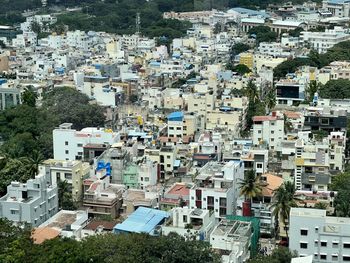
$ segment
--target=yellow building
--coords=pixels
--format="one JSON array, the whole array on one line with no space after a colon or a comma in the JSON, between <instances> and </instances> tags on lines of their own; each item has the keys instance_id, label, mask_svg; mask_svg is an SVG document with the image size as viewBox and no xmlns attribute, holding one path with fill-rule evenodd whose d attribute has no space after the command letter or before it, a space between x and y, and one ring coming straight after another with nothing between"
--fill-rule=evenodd
<instances>
[{"instance_id":1,"label":"yellow building","mask_svg":"<svg viewBox=\"0 0 350 263\"><path fill-rule=\"evenodd\" d=\"M254 65L254 57L252 53L241 53L240 56L239 64L241 64L246 65L249 69L253 69Z\"/></svg>"}]
</instances>

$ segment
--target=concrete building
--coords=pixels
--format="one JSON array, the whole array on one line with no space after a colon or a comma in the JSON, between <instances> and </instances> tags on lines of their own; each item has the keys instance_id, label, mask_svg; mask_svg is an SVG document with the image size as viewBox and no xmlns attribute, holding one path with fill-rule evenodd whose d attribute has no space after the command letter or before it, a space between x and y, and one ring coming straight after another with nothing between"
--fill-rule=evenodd
<instances>
[{"instance_id":1,"label":"concrete building","mask_svg":"<svg viewBox=\"0 0 350 263\"><path fill-rule=\"evenodd\" d=\"M57 128L53 130L53 137L54 159L59 160L80 160L84 159L83 152L84 154L83 147L88 144L100 144L111 145L119 141L120 137L119 133L116 133L111 130L109 130L102 128L85 128L79 131L72 129L72 123L63 123Z\"/></svg>"},{"instance_id":2,"label":"concrete building","mask_svg":"<svg viewBox=\"0 0 350 263\"><path fill-rule=\"evenodd\" d=\"M126 187L122 185L110 184L110 170L106 167L97 171L96 175L94 175L89 178L84 180L83 184L84 190L83 205L87 210L90 216L98 216L102 215L109 216L112 218L118 217L122 206L122 194Z\"/></svg>"},{"instance_id":3,"label":"concrete building","mask_svg":"<svg viewBox=\"0 0 350 263\"><path fill-rule=\"evenodd\" d=\"M350 4L348 1L344 0L323 0L322 3L322 9L328 10L334 17L350 17Z\"/></svg>"},{"instance_id":4,"label":"concrete building","mask_svg":"<svg viewBox=\"0 0 350 263\"><path fill-rule=\"evenodd\" d=\"M210 235L210 244L214 250L216 249L222 252L222 262L242 263L247 261L250 257L250 250L252 234L252 226L250 222L236 221L232 221L222 220L214 229Z\"/></svg>"},{"instance_id":5,"label":"concrete building","mask_svg":"<svg viewBox=\"0 0 350 263\"><path fill-rule=\"evenodd\" d=\"M333 131L339 131L346 132L347 122L347 111L342 108L338 108L331 106L319 106L317 107L309 107L305 109L304 116L305 117L304 124L304 129L313 131L322 130L327 132L328 134Z\"/></svg>"},{"instance_id":6,"label":"concrete building","mask_svg":"<svg viewBox=\"0 0 350 263\"><path fill-rule=\"evenodd\" d=\"M350 35L347 29L345 29L341 27L334 27L334 29L326 29L325 32L315 32L305 31L301 32L300 37L303 42L308 45L315 50L320 53L325 53L328 49L332 47L336 44L350 39Z\"/></svg>"},{"instance_id":7,"label":"concrete building","mask_svg":"<svg viewBox=\"0 0 350 263\"><path fill-rule=\"evenodd\" d=\"M290 221L289 232L294 234L290 235L289 244L289 248L293 251L297 251L300 256L313 256L313 262L345 262L350 261L350 218L332 217L326 215L326 210L311 209L303 208L291 208L290 215Z\"/></svg>"},{"instance_id":8,"label":"concrete building","mask_svg":"<svg viewBox=\"0 0 350 263\"><path fill-rule=\"evenodd\" d=\"M237 209L237 200L239 197L239 180L244 178L244 167L243 162L231 161L225 164L214 162L209 162L199 170L199 174L195 179L195 185L190 190L190 201L189 208L197 208L211 210L214 212L216 218L225 218L225 216L235 214Z\"/></svg>"},{"instance_id":9,"label":"concrete building","mask_svg":"<svg viewBox=\"0 0 350 263\"><path fill-rule=\"evenodd\" d=\"M28 180L26 183L12 182L7 187L7 194L0 198L0 218L6 218L11 221L16 222L25 222L30 224L33 226L37 226L43 223L58 212L58 194L57 185L52 184L50 176L45 174L39 174L33 179Z\"/></svg>"},{"instance_id":10,"label":"concrete building","mask_svg":"<svg viewBox=\"0 0 350 263\"><path fill-rule=\"evenodd\" d=\"M212 161L221 161L222 159L222 150L224 142L223 138L222 138L220 133L205 132L200 135L198 141L198 149L193 155L193 160L196 164L198 166L202 166L206 164L207 162Z\"/></svg>"},{"instance_id":11,"label":"concrete building","mask_svg":"<svg viewBox=\"0 0 350 263\"><path fill-rule=\"evenodd\" d=\"M192 115L188 115L188 114L184 115L183 112L174 112L167 116L168 122L167 120L168 128L168 137L184 138L182 137L187 136L193 137L197 130L197 125L196 116Z\"/></svg>"},{"instance_id":12,"label":"concrete building","mask_svg":"<svg viewBox=\"0 0 350 263\"><path fill-rule=\"evenodd\" d=\"M253 117L253 145L264 145L270 150L281 151L281 143L284 138L284 119L283 115L279 112L273 112L271 116L257 116Z\"/></svg>"},{"instance_id":13,"label":"concrete building","mask_svg":"<svg viewBox=\"0 0 350 263\"><path fill-rule=\"evenodd\" d=\"M45 160L39 168L39 171L43 174L48 174L51 176L51 180L54 185L58 184L61 181L66 181L70 185L72 196L73 202L81 202L83 197L83 179L88 176L90 172L90 168L89 164L81 161L62 161L51 159L47 159L49 160Z\"/></svg>"},{"instance_id":14,"label":"concrete building","mask_svg":"<svg viewBox=\"0 0 350 263\"><path fill-rule=\"evenodd\" d=\"M6 87L5 85L1 85L5 81L0 79L0 108L2 110L21 104L21 90L18 88L14 88Z\"/></svg>"},{"instance_id":15,"label":"concrete building","mask_svg":"<svg viewBox=\"0 0 350 263\"><path fill-rule=\"evenodd\" d=\"M276 83L275 88L276 86L276 98L277 104L281 105L285 105L292 106L297 105L302 101L305 99L305 84L298 81L292 80L287 79L289 80L280 80L280 81Z\"/></svg>"},{"instance_id":16,"label":"concrete building","mask_svg":"<svg viewBox=\"0 0 350 263\"><path fill-rule=\"evenodd\" d=\"M88 213L85 211L80 211L82 210L75 211L61 210L56 214L38 227L34 231L33 238L35 243L43 243L39 241L42 241L46 239L45 233L48 229L52 229L59 232L59 236L69 238L73 238L80 241L83 237L82 232L83 228L87 225L88 221Z\"/></svg>"},{"instance_id":17,"label":"concrete building","mask_svg":"<svg viewBox=\"0 0 350 263\"><path fill-rule=\"evenodd\" d=\"M181 205L180 202L181 202L186 205L184 206L189 206L189 201L190 189L192 186L192 184L179 183L175 183L175 184L165 191L163 191L163 193L161 197L159 203L161 211L162 210L168 211L172 209Z\"/></svg>"},{"instance_id":18,"label":"concrete building","mask_svg":"<svg viewBox=\"0 0 350 263\"><path fill-rule=\"evenodd\" d=\"M109 79L108 77L94 76L85 76L84 79L84 84L82 92L88 96L90 97L88 98L94 99L100 104L104 106L116 106L116 89L111 86L110 87Z\"/></svg>"},{"instance_id":19,"label":"concrete building","mask_svg":"<svg viewBox=\"0 0 350 263\"><path fill-rule=\"evenodd\" d=\"M215 225L215 217L212 211L199 209L191 209L187 207L177 207L172 209L170 217L162 227L162 234L167 235L172 232L174 232L186 238L190 238L191 236L195 236L199 240L209 240L210 234L213 229Z\"/></svg>"}]
</instances>

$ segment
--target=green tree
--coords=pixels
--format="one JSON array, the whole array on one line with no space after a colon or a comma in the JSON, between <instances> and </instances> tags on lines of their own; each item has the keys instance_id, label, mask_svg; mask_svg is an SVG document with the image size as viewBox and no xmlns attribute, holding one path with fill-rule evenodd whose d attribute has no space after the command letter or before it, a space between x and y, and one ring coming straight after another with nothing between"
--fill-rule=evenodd
<instances>
[{"instance_id":1,"label":"green tree","mask_svg":"<svg viewBox=\"0 0 350 263\"><path fill-rule=\"evenodd\" d=\"M245 178L239 182L240 191L240 195L244 196L246 201L250 201L251 203L252 198L260 196L262 192L262 187L260 183L260 177L256 176L254 170L250 170L245 174Z\"/></svg>"},{"instance_id":2,"label":"green tree","mask_svg":"<svg viewBox=\"0 0 350 263\"><path fill-rule=\"evenodd\" d=\"M31 107L35 107L36 103L36 101L38 97L37 93L34 91L32 86L31 86L24 88L24 91L21 95L21 97L22 103Z\"/></svg>"},{"instance_id":3,"label":"green tree","mask_svg":"<svg viewBox=\"0 0 350 263\"><path fill-rule=\"evenodd\" d=\"M343 99L350 98L350 81L346 79L338 79L334 80L330 80L324 85L319 88L319 93L320 97L324 98L337 99Z\"/></svg>"},{"instance_id":4,"label":"green tree","mask_svg":"<svg viewBox=\"0 0 350 263\"><path fill-rule=\"evenodd\" d=\"M277 40L278 33L271 31L271 28L267 26L258 26L250 29L248 32L249 35L254 35L256 40L257 45L262 42L273 42Z\"/></svg>"},{"instance_id":5,"label":"green tree","mask_svg":"<svg viewBox=\"0 0 350 263\"><path fill-rule=\"evenodd\" d=\"M244 75L251 72L251 70L246 65L242 64L240 64L233 66L230 64L227 65L229 66L225 68L232 70L233 72L237 72L240 75Z\"/></svg>"},{"instance_id":6,"label":"green tree","mask_svg":"<svg viewBox=\"0 0 350 263\"><path fill-rule=\"evenodd\" d=\"M311 80L313 81L310 81L305 91L306 95L306 101L308 102L312 102L313 100L314 94L319 90L322 85L315 80Z\"/></svg>"},{"instance_id":7,"label":"green tree","mask_svg":"<svg viewBox=\"0 0 350 263\"><path fill-rule=\"evenodd\" d=\"M253 80L250 79L247 84L243 89L243 94L248 97L250 103L256 103L259 99L259 93L258 88L253 81Z\"/></svg>"},{"instance_id":8,"label":"green tree","mask_svg":"<svg viewBox=\"0 0 350 263\"><path fill-rule=\"evenodd\" d=\"M246 44L239 42L240 43L235 43L232 47L230 52L233 57L241 53L249 50L250 48L250 46Z\"/></svg>"},{"instance_id":9,"label":"green tree","mask_svg":"<svg viewBox=\"0 0 350 263\"><path fill-rule=\"evenodd\" d=\"M44 161L44 157L42 153L38 150L33 150L33 151L29 157L26 157L22 158L22 161L26 166L28 170L27 170L30 175L31 178L33 178L38 174L39 170L39 165Z\"/></svg>"},{"instance_id":10,"label":"green tree","mask_svg":"<svg viewBox=\"0 0 350 263\"><path fill-rule=\"evenodd\" d=\"M326 210L328 206L327 204L322 202L317 202L319 203L316 203L314 207L315 209L319 209Z\"/></svg>"},{"instance_id":11,"label":"green tree","mask_svg":"<svg viewBox=\"0 0 350 263\"><path fill-rule=\"evenodd\" d=\"M68 210L72 210L76 209L75 205L74 204L72 196L71 187L69 183L65 180L64 181L60 180L58 183L58 193L59 207L62 209Z\"/></svg>"},{"instance_id":12,"label":"green tree","mask_svg":"<svg viewBox=\"0 0 350 263\"><path fill-rule=\"evenodd\" d=\"M269 111L271 111L274 107L275 109L276 103L276 90L273 88L269 90L264 99L265 104Z\"/></svg>"},{"instance_id":13,"label":"green tree","mask_svg":"<svg viewBox=\"0 0 350 263\"><path fill-rule=\"evenodd\" d=\"M275 248L272 253L271 255L267 255L265 256L260 254L253 258L248 261L248 263L267 263L265 262L274 263L286 263L291 262L291 259L297 257L297 253L296 252L292 252L287 248L282 246L278 246L280 247Z\"/></svg>"},{"instance_id":14,"label":"green tree","mask_svg":"<svg viewBox=\"0 0 350 263\"><path fill-rule=\"evenodd\" d=\"M299 201L295 196L295 186L293 182L288 181L286 182L285 182L278 188L274 191L273 200L271 207L273 209L273 213L276 219L276 225L277 227L280 218L283 222L286 227L287 226L289 221L289 216L291 207L293 207L297 206L297 201ZM286 235L288 238L288 231L285 227Z\"/></svg>"}]
</instances>

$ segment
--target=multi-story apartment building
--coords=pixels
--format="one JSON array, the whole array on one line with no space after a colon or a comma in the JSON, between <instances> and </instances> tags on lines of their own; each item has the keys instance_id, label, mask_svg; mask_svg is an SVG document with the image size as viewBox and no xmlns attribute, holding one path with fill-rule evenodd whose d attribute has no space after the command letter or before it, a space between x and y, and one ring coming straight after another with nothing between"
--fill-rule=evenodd
<instances>
[{"instance_id":1,"label":"multi-story apartment building","mask_svg":"<svg viewBox=\"0 0 350 263\"><path fill-rule=\"evenodd\" d=\"M344 171L345 165L345 155L346 141L346 137L344 133L342 132L331 132L329 136L328 137L329 148L330 158L329 163L330 161L330 171L340 172Z\"/></svg>"},{"instance_id":2,"label":"multi-story apartment building","mask_svg":"<svg viewBox=\"0 0 350 263\"><path fill-rule=\"evenodd\" d=\"M26 183L12 182L7 187L7 194L0 198L0 218L6 218L14 222L25 222L30 224L33 226L37 226L43 223L58 212L58 194L57 185L52 184L50 175L40 174L33 179L29 179Z\"/></svg>"},{"instance_id":3,"label":"multi-story apartment building","mask_svg":"<svg viewBox=\"0 0 350 263\"><path fill-rule=\"evenodd\" d=\"M308 107L304 113L304 129L314 131L321 130L325 131L329 133L333 131L339 131L346 132L347 122L347 112L345 109L333 107L323 106L321 107Z\"/></svg>"},{"instance_id":4,"label":"multi-story apartment building","mask_svg":"<svg viewBox=\"0 0 350 263\"><path fill-rule=\"evenodd\" d=\"M211 161L221 161L222 159L222 150L224 141L223 140L220 133L205 132L200 135L198 141L198 151L193 154L193 159L196 163L198 166L202 166L208 162Z\"/></svg>"},{"instance_id":5,"label":"multi-story apartment building","mask_svg":"<svg viewBox=\"0 0 350 263\"><path fill-rule=\"evenodd\" d=\"M291 80L287 79L289 80L282 80L276 83L276 96L277 104L282 105L286 105L291 106L299 104L299 103L305 99L305 84L298 81Z\"/></svg>"},{"instance_id":6,"label":"multi-story apartment building","mask_svg":"<svg viewBox=\"0 0 350 263\"><path fill-rule=\"evenodd\" d=\"M284 138L284 119L283 115L279 112L273 112L271 116L257 116L253 117L253 145L260 145L264 144L271 150L277 151L281 151L281 143Z\"/></svg>"},{"instance_id":7,"label":"multi-story apartment building","mask_svg":"<svg viewBox=\"0 0 350 263\"><path fill-rule=\"evenodd\" d=\"M83 205L88 211L89 215L94 216L106 215L115 218L118 216L122 206L122 194L126 187L122 185L110 184L110 172L107 166L105 168L98 170L97 173L89 178L84 180L83 184L84 190Z\"/></svg>"},{"instance_id":8,"label":"multi-story apartment building","mask_svg":"<svg viewBox=\"0 0 350 263\"><path fill-rule=\"evenodd\" d=\"M246 262L250 258L250 254L251 242L253 230L251 222L245 222L236 220L232 221L222 220L214 229L210 235L210 243L212 247L216 250L223 251L222 256L222 262Z\"/></svg>"},{"instance_id":9,"label":"multi-story apartment building","mask_svg":"<svg viewBox=\"0 0 350 263\"><path fill-rule=\"evenodd\" d=\"M162 233L167 236L169 233L174 232L187 238L194 236L199 240L209 240L210 234L214 227L215 223L215 218L214 214L210 211L196 208L197 209L193 209L186 207L177 207L172 209L170 217L162 227Z\"/></svg>"},{"instance_id":10,"label":"multi-story apartment building","mask_svg":"<svg viewBox=\"0 0 350 263\"><path fill-rule=\"evenodd\" d=\"M60 180L61 181L66 181L70 185L72 196L74 202L81 202L83 197L83 179L89 175L90 171L90 166L88 163L80 161L62 161L51 159L44 161L42 165L39 167L39 171L43 174L48 174L51 176L51 180L54 185L58 184Z\"/></svg>"},{"instance_id":11,"label":"multi-story apartment building","mask_svg":"<svg viewBox=\"0 0 350 263\"><path fill-rule=\"evenodd\" d=\"M261 147L254 147L252 141L248 139L236 139L229 143L230 144L225 144L225 148L223 152L223 161L230 161L232 160L237 161L243 161L245 171L251 170L255 171L256 175L261 175L267 172L268 160L268 150Z\"/></svg>"},{"instance_id":12,"label":"multi-story apartment building","mask_svg":"<svg viewBox=\"0 0 350 263\"><path fill-rule=\"evenodd\" d=\"M185 115L181 112L174 112L169 115L168 116L168 136L171 137L182 138L185 136L194 136L194 135L197 130L197 125L196 116L188 114Z\"/></svg>"},{"instance_id":13,"label":"multi-story apartment building","mask_svg":"<svg viewBox=\"0 0 350 263\"><path fill-rule=\"evenodd\" d=\"M329 159L329 147L328 143L319 142L315 141L306 141L302 139L298 139L295 144L295 170L294 177L296 188L299 190L315 190L326 191L331 179L329 172L330 164Z\"/></svg>"},{"instance_id":14,"label":"multi-story apartment building","mask_svg":"<svg viewBox=\"0 0 350 263\"><path fill-rule=\"evenodd\" d=\"M314 263L325 262L346 262L350 261L350 219L348 218L326 216L326 210L324 210L301 208L291 208L290 217L289 232L291 233L289 241L289 247L291 251L297 251L300 256L312 255Z\"/></svg>"},{"instance_id":15,"label":"multi-story apartment building","mask_svg":"<svg viewBox=\"0 0 350 263\"><path fill-rule=\"evenodd\" d=\"M72 123L63 123L57 128L53 130L53 137L54 159L59 160L80 160L84 159L84 146L88 144L99 144L112 145L120 140L120 134L116 133L111 130L100 128L85 128L79 131L72 129Z\"/></svg>"},{"instance_id":16,"label":"multi-story apartment building","mask_svg":"<svg viewBox=\"0 0 350 263\"><path fill-rule=\"evenodd\" d=\"M350 35L347 30L341 27L336 27L333 29L325 29L325 32L313 32L309 31L301 32L300 37L304 43L308 45L315 50L320 53L324 53L338 43L349 40L350 39Z\"/></svg>"},{"instance_id":17,"label":"multi-story apartment building","mask_svg":"<svg viewBox=\"0 0 350 263\"><path fill-rule=\"evenodd\" d=\"M322 8L329 11L332 15L332 16L339 17L350 17L350 4L348 1L344 0L323 0L322 3Z\"/></svg>"},{"instance_id":18,"label":"multi-story apartment building","mask_svg":"<svg viewBox=\"0 0 350 263\"><path fill-rule=\"evenodd\" d=\"M243 162L231 161L225 164L216 162L209 162L199 170L199 174L195 179L195 185L190 190L190 208L197 208L210 210L214 211L216 218L223 218L227 215L235 214L237 209L237 200L239 197L239 181L244 178L244 167Z\"/></svg>"}]
</instances>

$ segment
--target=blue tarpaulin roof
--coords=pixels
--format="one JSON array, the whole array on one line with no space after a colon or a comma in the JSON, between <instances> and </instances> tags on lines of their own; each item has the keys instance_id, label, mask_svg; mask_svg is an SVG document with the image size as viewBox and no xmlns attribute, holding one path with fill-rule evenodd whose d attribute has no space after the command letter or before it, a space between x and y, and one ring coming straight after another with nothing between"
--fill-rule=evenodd
<instances>
[{"instance_id":1,"label":"blue tarpaulin roof","mask_svg":"<svg viewBox=\"0 0 350 263\"><path fill-rule=\"evenodd\" d=\"M145 233L152 234L152 233L156 226L160 224L164 219L169 217L169 214L167 212L159 210L143 207L139 207L136 211L131 214L128 218L121 223L116 225L114 228L114 233L130 232L137 233Z\"/></svg>"},{"instance_id":2,"label":"blue tarpaulin roof","mask_svg":"<svg viewBox=\"0 0 350 263\"><path fill-rule=\"evenodd\" d=\"M167 118L169 119L167 120L176 121L182 121L182 120L184 116L183 112L177 111L179 112L173 112L169 114Z\"/></svg>"}]
</instances>

